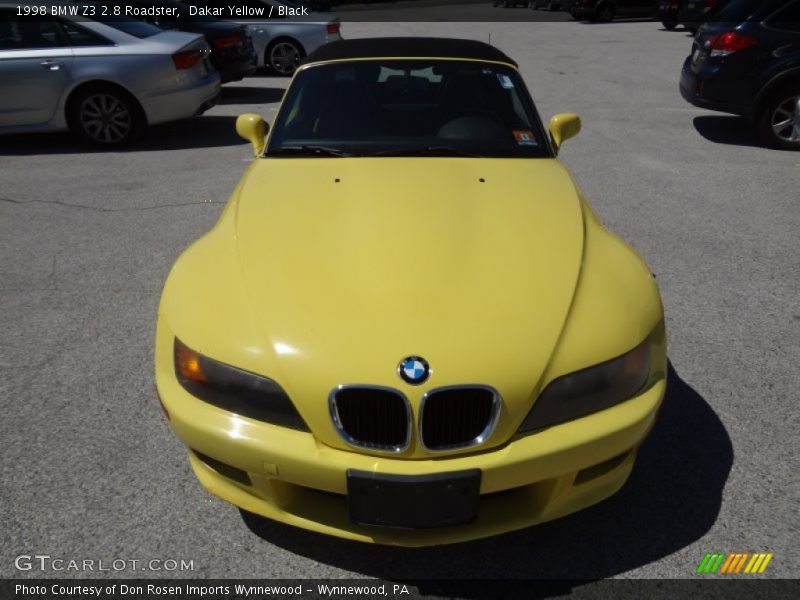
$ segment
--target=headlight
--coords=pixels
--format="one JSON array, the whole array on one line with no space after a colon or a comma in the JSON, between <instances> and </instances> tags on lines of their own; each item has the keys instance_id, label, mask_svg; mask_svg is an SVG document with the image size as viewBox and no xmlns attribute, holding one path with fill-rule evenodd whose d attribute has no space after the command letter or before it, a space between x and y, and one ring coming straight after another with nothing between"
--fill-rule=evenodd
<instances>
[{"instance_id":1,"label":"headlight","mask_svg":"<svg viewBox=\"0 0 800 600\"><path fill-rule=\"evenodd\" d=\"M244 416L282 426L304 431L309 429L293 405L289 397L277 383L269 379L234 367L204 356L188 347L176 338L174 344L174 360L176 377L185 390L197 398L224 409Z\"/></svg>"},{"instance_id":2,"label":"headlight","mask_svg":"<svg viewBox=\"0 0 800 600\"><path fill-rule=\"evenodd\" d=\"M532 409L519 429L519 433L528 432L578 418L612 406L635 396L647 382L650 370L650 350L651 342L649 338L624 355L608 361L558 378L551 382L540 395Z\"/></svg>"}]
</instances>

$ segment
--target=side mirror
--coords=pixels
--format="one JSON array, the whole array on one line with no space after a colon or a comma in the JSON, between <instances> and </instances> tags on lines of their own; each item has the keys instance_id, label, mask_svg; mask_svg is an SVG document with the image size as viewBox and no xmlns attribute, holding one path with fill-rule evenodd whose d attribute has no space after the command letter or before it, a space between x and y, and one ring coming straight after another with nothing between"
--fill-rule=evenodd
<instances>
[{"instance_id":1,"label":"side mirror","mask_svg":"<svg viewBox=\"0 0 800 600\"><path fill-rule=\"evenodd\" d=\"M238 135L251 143L253 147L253 152L256 157L260 156L264 151L265 147L265 138L270 128L265 121L258 115L251 113L246 113L239 116L236 121L236 131Z\"/></svg>"},{"instance_id":2,"label":"side mirror","mask_svg":"<svg viewBox=\"0 0 800 600\"><path fill-rule=\"evenodd\" d=\"M562 113L554 116L550 119L549 124L550 132L557 151L564 141L577 135L581 128L581 121L577 114L571 113Z\"/></svg>"}]
</instances>

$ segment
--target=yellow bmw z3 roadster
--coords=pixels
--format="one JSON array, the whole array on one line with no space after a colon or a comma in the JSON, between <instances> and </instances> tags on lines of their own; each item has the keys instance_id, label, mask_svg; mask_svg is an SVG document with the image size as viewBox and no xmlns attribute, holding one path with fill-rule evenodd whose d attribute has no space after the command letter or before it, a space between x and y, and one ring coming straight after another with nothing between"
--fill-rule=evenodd
<instances>
[{"instance_id":1,"label":"yellow bmw z3 roadster","mask_svg":"<svg viewBox=\"0 0 800 600\"><path fill-rule=\"evenodd\" d=\"M639 447L653 426L666 386L666 344L662 303L651 271L630 247L603 227L557 156L561 144L581 129L577 115L557 114L545 129L514 61L494 47L475 41L422 38L342 40L319 48L296 70L271 129L256 114L239 117L236 130L253 144L256 157L234 191L216 226L183 253L168 275L159 308L155 360L157 391L172 429L186 446L191 467L205 489L247 511L306 529L360 541L409 546L447 544L523 528L580 510L617 492L629 476Z\"/></svg>"}]
</instances>

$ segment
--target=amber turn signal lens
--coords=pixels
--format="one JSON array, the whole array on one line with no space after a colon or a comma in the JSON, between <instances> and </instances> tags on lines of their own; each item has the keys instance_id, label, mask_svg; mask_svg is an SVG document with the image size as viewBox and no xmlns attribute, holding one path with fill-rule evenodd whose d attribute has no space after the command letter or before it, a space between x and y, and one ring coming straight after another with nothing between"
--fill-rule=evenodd
<instances>
[{"instance_id":1,"label":"amber turn signal lens","mask_svg":"<svg viewBox=\"0 0 800 600\"><path fill-rule=\"evenodd\" d=\"M200 355L185 345L176 338L174 348L176 365L180 377L190 381L207 382L207 378L203 371L201 361Z\"/></svg>"},{"instance_id":2,"label":"amber turn signal lens","mask_svg":"<svg viewBox=\"0 0 800 600\"><path fill-rule=\"evenodd\" d=\"M198 399L233 413L273 424L308 432L308 428L286 393L276 382L266 377L237 368L200 354L175 338L174 345L174 355L175 375L180 385L189 393Z\"/></svg>"}]
</instances>

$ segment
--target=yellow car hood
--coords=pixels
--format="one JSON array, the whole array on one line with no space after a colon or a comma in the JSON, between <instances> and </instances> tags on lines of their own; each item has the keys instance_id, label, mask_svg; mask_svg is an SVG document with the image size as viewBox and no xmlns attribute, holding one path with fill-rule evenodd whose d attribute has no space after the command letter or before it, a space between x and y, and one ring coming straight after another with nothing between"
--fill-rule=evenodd
<instances>
[{"instance_id":1,"label":"yellow car hood","mask_svg":"<svg viewBox=\"0 0 800 600\"><path fill-rule=\"evenodd\" d=\"M259 159L241 184L236 209L236 248L250 307L280 372L267 373L283 385L314 432L327 443L342 446L331 425L326 406L328 393L337 385L359 383L391 386L405 392L416 412L422 393L438 386L475 383L493 386L500 392L505 406L489 446L504 442L530 408L534 389L548 364L568 314L581 267L584 227L578 192L565 168L554 159L382 158ZM408 355L420 355L429 361L432 374L424 385L412 387L397 377L397 364Z\"/></svg>"}]
</instances>

